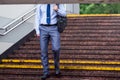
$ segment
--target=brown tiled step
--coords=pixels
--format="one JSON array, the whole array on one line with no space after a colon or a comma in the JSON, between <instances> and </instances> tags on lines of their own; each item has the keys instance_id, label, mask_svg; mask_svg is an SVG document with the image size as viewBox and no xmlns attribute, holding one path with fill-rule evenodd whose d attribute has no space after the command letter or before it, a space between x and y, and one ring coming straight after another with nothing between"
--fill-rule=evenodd
<instances>
[{"instance_id":1,"label":"brown tiled step","mask_svg":"<svg viewBox=\"0 0 120 80\"><path fill-rule=\"evenodd\" d=\"M107 30L100 30L100 29L99 30L95 30L93 29L93 30L86 30L84 29L84 30L81 30L81 29L67 30L67 29L64 31L64 33L67 33L67 32L70 33L71 32L72 33L78 32L79 34L76 35L76 34L61 34L61 36L67 36L68 35L70 36L70 35L74 35L74 36L80 36L85 34L85 35L91 35L92 34L92 35L98 35L99 36L99 35L107 35L107 34L111 34L112 36L115 36L115 34L120 34L120 29L117 30L114 30L114 29L108 30L108 29ZM98 35L98 34L100 34ZM110 28L109 28L110 29Z\"/></svg>"},{"instance_id":2,"label":"brown tiled step","mask_svg":"<svg viewBox=\"0 0 120 80\"><path fill-rule=\"evenodd\" d=\"M109 35L112 34L110 35L115 36L115 34L120 34L119 29L117 30L111 30L113 29L109 30L104 31L106 30L93 30L95 31L91 30L86 31L88 30L83 30L79 29L77 30L65 30L61 35L61 37L63 37L71 34L71 37L73 35L77 37L78 36L81 36L83 34L84 35L88 35L86 34L91 35L99 35L97 36L102 35L104 36L105 35ZM78 32L78 35L77 34Z\"/></svg>"},{"instance_id":3,"label":"brown tiled step","mask_svg":"<svg viewBox=\"0 0 120 80\"><path fill-rule=\"evenodd\" d=\"M89 19L92 20L90 19L95 20L102 19L103 20L108 19L106 20L116 19L120 19L120 16L80 16L74 17L75 16L71 17L68 17L68 19L81 19L82 20L87 19L85 20Z\"/></svg>"},{"instance_id":4,"label":"brown tiled step","mask_svg":"<svg viewBox=\"0 0 120 80\"><path fill-rule=\"evenodd\" d=\"M113 20L111 19L116 20L116 19L120 20L120 16L80 16L76 17L68 17L69 20L73 20L77 19L82 20Z\"/></svg>"},{"instance_id":5,"label":"brown tiled step","mask_svg":"<svg viewBox=\"0 0 120 80\"><path fill-rule=\"evenodd\" d=\"M119 25L109 26L105 25L107 26L98 25L94 26L82 26L78 25L80 26L74 25L72 26L68 26L64 29L68 30L66 29L71 30L77 30L75 29L79 30L77 29L82 30L119 30L120 29ZM71 24L72 24L72 23L71 22ZM96 28L96 26L97 26L97 27Z\"/></svg>"},{"instance_id":6,"label":"brown tiled step","mask_svg":"<svg viewBox=\"0 0 120 80\"><path fill-rule=\"evenodd\" d=\"M72 35L71 33L71 36L67 35L61 36L61 39L72 38L73 38L73 37L78 39L81 38L92 38L90 39L97 38L102 38L103 40L103 38L116 39L118 38L119 40L120 36L117 32L117 34L107 33L109 34L105 33L107 34L93 34L87 33L89 34L84 33L86 34L80 33L81 34L77 33L80 34L77 36L73 36L78 34L76 33L77 34Z\"/></svg>"},{"instance_id":7,"label":"brown tiled step","mask_svg":"<svg viewBox=\"0 0 120 80\"><path fill-rule=\"evenodd\" d=\"M61 46L61 50L108 50L112 51L110 50L115 51L113 50L117 51L120 51L120 46L87 46L73 45L64 45L66 46ZM20 49L22 50L26 49L29 50L34 49L34 50L38 49L36 50L40 49L40 46L38 45L27 45L25 46L21 46ZM51 49L51 45L50 47L47 49Z\"/></svg>"},{"instance_id":8,"label":"brown tiled step","mask_svg":"<svg viewBox=\"0 0 120 80\"><path fill-rule=\"evenodd\" d=\"M61 34L61 38L68 37L104 37L102 38L107 37L114 37L112 38L116 37L120 37L119 33L120 35L120 32L118 31L108 30L110 31L107 31L103 33L99 32L100 31L96 32L84 32L70 31L65 31L64 34Z\"/></svg>"},{"instance_id":9,"label":"brown tiled step","mask_svg":"<svg viewBox=\"0 0 120 80\"><path fill-rule=\"evenodd\" d=\"M89 70L87 71L91 70L90 71L96 70L94 71L120 71L120 68L118 64L118 66L116 65L111 65L113 66L107 65L92 65L88 64L84 65L75 64L71 65L73 64L69 65L71 64L67 65L69 64L60 64L60 69L67 70ZM39 64L32 64L26 63L28 64L2 64L1 63L0 68L6 69L4 68L14 69L12 68L19 69L43 69L43 66ZM54 69L54 65L49 65L50 69Z\"/></svg>"},{"instance_id":10,"label":"brown tiled step","mask_svg":"<svg viewBox=\"0 0 120 80\"><path fill-rule=\"evenodd\" d=\"M69 76L70 77L64 76L63 76L59 78L51 77L47 79L50 80L119 80L119 78L103 77L91 77L87 76L89 77L79 76L74 76L76 77L72 76L71 77ZM40 76L39 75L31 76L15 75L14 76L12 75L0 75L0 79L3 80L40 80Z\"/></svg>"},{"instance_id":11,"label":"brown tiled step","mask_svg":"<svg viewBox=\"0 0 120 80\"><path fill-rule=\"evenodd\" d=\"M108 50L110 51L106 50L61 50L62 55L63 53L66 54L80 54L78 55L83 54L92 55L90 54L99 55L110 55L108 54L113 55L119 55L120 54L119 51L114 51ZM33 53L40 53L42 51L38 50L14 50L14 51L16 54L21 53L19 54L23 53L24 55L24 53L28 54ZM52 53L52 50L50 50L49 53Z\"/></svg>"},{"instance_id":12,"label":"brown tiled step","mask_svg":"<svg viewBox=\"0 0 120 80\"><path fill-rule=\"evenodd\" d=\"M104 37L102 38L107 37L120 37L119 33L120 35L120 32L116 30L115 31L113 30L109 30L103 33L99 32L99 29L98 32L85 32L84 30L84 32L70 31L69 32L67 31L63 32L65 33L69 33L67 34L61 34L61 38L68 37ZM81 31L82 31L82 30L81 29ZM73 34L70 34L71 33ZM35 35L35 37L36 37L36 36Z\"/></svg>"},{"instance_id":13,"label":"brown tiled step","mask_svg":"<svg viewBox=\"0 0 120 80\"><path fill-rule=\"evenodd\" d=\"M89 41L84 42L86 41L74 41L76 42L72 41L68 42L70 41L61 41L61 44L62 46L67 45L71 45L69 46L74 45L78 46L76 45L83 46L95 46L93 45L100 46L120 46L120 42L106 42L92 41L87 42ZM30 45L37 46L35 45L40 45L40 43L37 39L37 41L33 41L25 42L23 46ZM51 43L50 44L51 46ZM21 46L22 46L22 45L21 44Z\"/></svg>"},{"instance_id":14,"label":"brown tiled step","mask_svg":"<svg viewBox=\"0 0 120 80\"><path fill-rule=\"evenodd\" d=\"M100 37L104 38L105 37L109 37L113 38L116 37L120 37L120 30L105 30L103 33L99 30L95 32L95 30L92 32L88 32L85 30L76 30L72 31L73 30L69 31L64 31L67 33L67 32L70 33L75 33L73 34L65 34L61 34L61 38L62 38L66 37L64 38L69 37ZM76 33L78 32L79 34L74 34ZM36 37L35 35L34 37Z\"/></svg>"},{"instance_id":15,"label":"brown tiled step","mask_svg":"<svg viewBox=\"0 0 120 80\"><path fill-rule=\"evenodd\" d=\"M70 22L66 25L76 24L75 25L79 23L81 25L113 25L117 24L115 25L120 25L119 22L120 24L120 21L115 21L117 22L112 21L114 22L107 20L109 21L104 21L104 19L102 23L102 21L97 21L93 20L89 21L91 20L87 21L68 21Z\"/></svg>"},{"instance_id":16,"label":"brown tiled step","mask_svg":"<svg viewBox=\"0 0 120 80\"><path fill-rule=\"evenodd\" d=\"M23 75L22 74L24 75L26 74L31 75L29 74L34 75L42 75L42 69L19 69L21 68L16 69L16 68L11 69L7 68L9 69L6 68L2 69L4 68L0 69L0 75L5 74L9 74L10 75L11 74L16 75L14 74L19 75L17 74L21 75L19 74ZM51 70L49 70L53 73L55 71Z\"/></svg>"},{"instance_id":17,"label":"brown tiled step","mask_svg":"<svg viewBox=\"0 0 120 80\"><path fill-rule=\"evenodd\" d=\"M119 77L120 73L120 72L110 71L90 71L76 70L61 70L62 75L61 73L62 77L70 77L70 76L74 77L74 78L78 76L81 77L107 77L114 78L112 77L116 78L114 77ZM0 69L0 75L6 75L4 74L9 75L18 75L27 76L25 77L30 76L32 76L30 77L35 76L41 76L42 74L42 70L38 69ZM54 70L50 70L51 76L51 77L55 77L52 75L54 74Z\"/></svg>"},{"instance_id":18,"label":"brown tiled step","mask_svg":"<svg viewBox=\"0 0 120 80\"><path fill-rule=\"evenodd\" d=\"M92 63L61 63L60 66L64 66L65 71L66 70L70 69L68 70L81 70L80 66L81 67L86 67L85 70L89 70L88 71L92 69L89 68L94 68L92 70L101 71L115 71L110 69L116 69L114 68L118 69L116 68L120 69L120 65L119 67L120 64L113 64L115 65L111 64L106 64ZM17 63L13 62L4 62L1 64L5 66L3 67L6 68L5 65L13 65L18 66L18 64L20 69L22 64L23 65L26 67L26 65L29 66L33 65L34 66L42 66L41 62L39 63L32 62L34 63L26 62L28 63L20 62L15 62ZM49 66L53 66L54 68L54 64L53 63L49 63ZM120 71L120 70L116 70L116 71ZM13 66L12 70L14 68ZM109 68L109 70L106 69ZM66 67L67 65L67 69ZM11 68L10 66L9 68ZM42 69L41 67L40 69ZM82 70L84 70L83 68Z\"/></svg>"},{"instance_id":19,"label":"brown tiled step","mask_svg":"<svg viewBox=\"0 0 120 80\"><path fill-rule=\"evenodd\" d=\"M69 40L67 41L71 40L69 41L73 40L77 41L76 40L82 41L80 40L84 40L87 41L85 40L90 41L107 41L105 42L112 41L120 41L120 38L118 37L113 38L107 37L101 38L103 37L90 37L86 36L88 37L76 37L72 38L74 37L71 37L67 38L69 37L61 38L61 40Z\"/></svg>"},{"instance_id":20,"label":"brown tiled step","mask_svg":"<svg viewBox=\"0 0 120 80\"><path fill-rule=\"evenodd\" d=\"M97 25L98 27L101 26L116 26L120 25L119 22L120 24L120 20L112 21L113 20L108 21L110 20L103 21L105 20L98 21L94 20L89 21L91 20L76 20L78 21L75 20L73 21L68 21L67 25L70 26L74 26L75 24L75 26L79 25L80 27L80 25L89 26L93 26Z\"/></svg>"},{"instance_id":21,"label":"brown tiled step","mask_svg":"<svg viewBox=\"0 0 120 80\"><path fill-rule=\"evenodd\" d=\"M69 35L71 34L67 34L61 35L61 40L63 40L67 38L68 39L69 38L73 39L73 37L76 39L85 38L89 38L93 39L94 38L99 38L104 39L105 38L107 40L106 38L111 39L119 39L120 37L119 33L112 33L114 34L110 33L102 34L98 33L94 34L95 33L90 34L92 33L78 33L78 34L77 36L77 31L76 33ZM39 38L34 37L29 40L34 40L36 39L37 41ZM35 39L34 39L34 38L35 38Z\"/></svg>"},{"instance_id":22,"label":"brown tiled step","mask_svg":"<svg viewBox=\"0 0 120 80\"><path fill-rule=\"evenodd\" d=\"M66 26L66 28L62 34L60 35L63 36L67 33L68 34L73 33L71 34L75 35L75 33L84 34L104 34L102 35L106 34L110 34L110 33L114 35L115 34L119 34L120 33L119 30L120 32L120 28L111 28L113 29L110 28L106 29L108 28L104 28L100 29L102 28L97 28L97 27L93 29L94 28L87 28L83 27L85 28L80 27L76 27L72 28L72 27L67 28ZM73 30L72 31L72 29L73 29Z\"/></svg>"},{"instance_id":23,"label":"brown tiled step","mask_svg":"<svg viewBox=\"0 0 120 80\"><path fill-rule=\"evenodd\" d=\"M86 60L72 59L73 60L69 59L60 59L60 64L61 64L65 65L63 64L71 65L71 64L80 66L81 65L110 65L108 66L113 65L115 65L117 68L117 64L119 68L120 62L120 61L105 61L91 60ZM39 59L2 59L1 62L2 65L7 63L10 64L17 64L15 65L20 64L18 65L23 64L29 64L33 65L34 64L41 65L41 62L43 62ZM54 61L53 59L49 59L49 64L53 65ZM5 68L5 65L4 66Z\"/></svg>"},{"instance_id":24,"label":"brown tiled step","mask_svg":"<svg viewBox=\"0 0 120 80\"><path fill-rule=\"evenodd\" d=\"M109 17L105 17L104 19L101 17L80 17L76 18L78 17L73 18L69 18L68 16L67 20L68 22L71 21L75 22L76 21L113 21L111 20L116 21L118 20L119 22L120 18L120 17L113 17L115 18Z\"/></svg>"},{"instance_id":25,"label":"brown tiled step","mask_svg":"<svg viewBox=\"0 0 120 80\"><path fill-rule=\"evenodd\" d=\"M61 63L60 66L64 66L64 68L65 70L81 70L81 67L86 67L85 70L91 70L90 68L93 68L92 70L96 70L96 71L99 71L100 70L100 71L104 71L105 70L106 71L106 70L108 71L115 71L110 69L115 69L116 68L117 69L117 68L120 68L119 64L118 65L117 64L113 65L113 64L91 64L91 63L78 63L78 64L71 63L70 65L69 63ZM6 62L6 63L2 63L2 65L4 65L4 68L6 68L5 65L15 65L15 66L18 66L19 65L19 68L21 68L21 66L23 66L24 65L26 67L26 64L27 66L31 66L32 64L33 68L34 68L34 66L42 66L42 64L41 63L30 63L28 62L28 63L23 63L23 62L20 62L20 63L14 63L14 62ZM54 64L53 63L49 63L49 66L53 66L54 67ZM120 71L120 70L116 70L116 71ZM109 68L109 70L106 69ZM13 66L12 68L14 68ZM84 70L83 68L82 70ZM11 67L8 67L11 68ZM98 69L98 68L100 68ZM1 66L1 65L0 65ZM15 67L16 68L16 67ZM36 69L36 68L35 68ZM39 69L39 68L38 68ZM40 68L41 69L41 68ZM95 68L95 69L94 69Z\"/></svg>"},{"instance_id":26,"label":"brown tiled step","mask_svg":"<svg viewBox=\"0 0 120 80\"><path fill-rule=\"evenodd\" d=\"M87 41L91 40L102 41L102 40L105 41L105 40L108 41L118 41L119 40L120 42L120 37L107 37L109 36L104 37L100 36L102 37L98 36L94 37L96 36L92 37L94 36L90 37L92 36L82 36L80 37L73 37L75 38L71 37L65 37L60 39L63 40L69 40L67 41L72 40L89 40Z\"/></svg>"},{"instance_id":27,"label":"brown tiled step","mask_svg":"<svg viewBox=\"0 0 120 80\"><path fill-rule=\"evenodd\" d=\"M120 30L68 30L70 31L66 30L65 31L65 32L61 34L61 38L68 37L82 37L86 36L95 37L119 37L120 36L119 33L120 35ZM36 34L34 37L36 38ZM66 33L66 34L65 35L65 33Z\"/></svg>"},{"instance_id":28,"label":"brown tiled step","mask_svg":"<svg viewBox=\"0 0 120 80\"><path fill-rule=\"evenodd\" d=\"M118 20L119 21L120 20L120 16L108 16L110 17L106 16L78 16L76 17L67 17L67 21L74 21L81 20L82 21L87 20L91 21L92 20L97 20L95 21L100 20Z\"/></svg>"},{"instance_id":29,"label":"brown tiled step","mask_svg":"<svg viewBox=\"0 0 120 80\"><path fill-rule=\"evenodd\" d=\"M108 60L119 61L120 59L120 55L113 55L115 54L111 55L112 54L106 55L100 55L96 54L98 55L92 54L76 54L78 53L72 54L68 54L70 55L62 53L61 52L60 59L69 59L76 60L74 59L79 60ZM18 53L14 54L10 54L8 58L11 59L11 58L16 59L40 59L40 53L36 54L38 53L35 54L35 53L28 54L30 53L27 54L23 53L24 54ZM53 54L48 54L49 58L52 59L53 59Z\"/></svg>"},{"instance_id":30,"label":"brown tiled step","mask_svg":"<svg viewBox=\"0 0 120 80\"><path fill-rule=\"evenodd\" d=\"M116 19L118 20L114 19L109 19L111 20L107 19L103 20L105 19L89 19L91 20L87 19L69 19L67 20L68 24L71 23L75 23L73 22L78 23L119 23L120 21L120 19Z\"/></svg>"},{"instance_id":31,"label":"brown tiled step","mask_svg":"<svg viewBox=\"0 0 120 80\"><path fill-rule=\"evenodd\" d=\"M94 41L107 42L119 42L120 40L119 36L117 39L117 37L113 38L106 37L104 38L98 37L99 38L93 37L73 37L75 38L71 37L64 37L66 38L61 38L61 41L86 41L84 42L88 41L86 42L90 41ZM31 41L35 41L39 40L39 39L35 37L33 38L28 39Z\"/></svg>"},{"instance_id":32,"label":"brown tiled step","mask_svg":"<svg viewBox=\"0 0 120 80\"><path fill-rule=\"evenodd\" d=\"M105 61L120 61L119 57L117 58L115 58L111 57L113 58L108 58L96 57L97 58L91 57L79 57L70 58L72 57L68 58L64 57L60 57L60 59L73 59L74 61L74 58L78 59L79 60L92 60ZM30 56L26 57L22 56L23 57L19 56L21 57L17 56L12 56L12 55L7 59L11 58L9 59L13 58L11 59L41 59L41 57L37 56ZM49 59L53 59L53 57L49 57Z\"/></svg>"},{"instance_id":33,"label":"brown tiled step","mask_svg":"<svg viewBox=\"0 0 120 80\"><path fill-rule=\"evenodd\" d=\"M103 26L113 26L118 25L116 26L120 25L120 23L108 23L110 22L106 23L108 22L104 23L100 23L102 22L96 23L74 23L76 22L67 24L68 26L71 25L75 26L73 25L78 26L100 26L98 25Z\"/></svg>"}]
</instances>

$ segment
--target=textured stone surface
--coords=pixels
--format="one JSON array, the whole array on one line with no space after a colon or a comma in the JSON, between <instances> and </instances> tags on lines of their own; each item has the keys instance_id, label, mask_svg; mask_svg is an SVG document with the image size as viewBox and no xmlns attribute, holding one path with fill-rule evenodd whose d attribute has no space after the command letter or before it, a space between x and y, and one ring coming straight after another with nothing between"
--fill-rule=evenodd
<instances>
[{"instance_id":1,"label":"textured stone surface","mask_svg":"<svg viewBox=\"0 0 120 80\"><path fill-rule=\"evenodd\" d=\"M108 16L110 17L80 17L72 19L69 19L69 22L67 27L65 31L61 35L61 52L60 59L63 60L71 60L75 61L79 60L98 61L118 61L119 63L120 59L120 29L119 25L120 21L118 16L116 17L112 17ZM55 78L57 77L53 76L54 70L50 69L51 77L47 80L119 80L120 75L120 71L100 71L94 70L96 71L84 70L72 70L64 69L66 70L61 70L62 74L63 75L59 78ZM39 39L35 36L34 36L30 38L22 45L20 45L19 49L12 51L14 52L8 55L8 59L15 59L24 60L29 59L40 60L40 52L41 52L39 48ZM0 80L40 80L40 76L42 75L42 69L24 69L20 68L18 69L12 68L14 69L5 68L1 68L0 71ZM84 66L111 67L119 67L119 65L115 65L109 64L108 65L104 64L65 64L61 63L61 65L68 66ZM21 64L26 65L41 65L41 63L28 63L30 62L24 63L23 62L17 63L9 62L7 63L3 63L1 64L21 65ZM51 48L51 44L50 42L49 49L49 53L48 55L49 59L53 59L53 56ZM53 65L52 63L49 65ZM75 23L74 25L72 24ZM111 25L106 25L109 24Z\"/></svg>"}]
</instances>

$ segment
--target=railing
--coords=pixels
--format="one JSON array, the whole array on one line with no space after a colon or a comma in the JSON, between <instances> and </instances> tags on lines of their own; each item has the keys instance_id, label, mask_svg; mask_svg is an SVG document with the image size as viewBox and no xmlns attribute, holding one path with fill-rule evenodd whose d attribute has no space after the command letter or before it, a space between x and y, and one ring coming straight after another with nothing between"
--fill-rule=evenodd
<instances>
[{"instance_id":1,"label":"railing","mask_svg":"<svg viewBox=\"0 0 120 80\"><path fill-rule=\"evenodd\" d=\"M12 22L1 28L0 29L0 36L4 36L5 35L16 28L17 27L23 23L30 18L35 15L36 6L35 8L34 6L34 8L24 14L16 19L12 21ZM67 11L65 12L69 13L73 13L75 12Z\"/></svg>"},{"instance_id":2,"label":"railing","mask_svg":"<svg viewBox=\"0 0 120 80\"><path fill-rule=\"evenodd\" d=\"M16 19L12 21L12 22L1 28L0 29L0 35L3 36L5 35L20 25L30 18L35 15L36 6L35 8L34 6L34 8L24 14Z\"/></svg>"}]
</instances>

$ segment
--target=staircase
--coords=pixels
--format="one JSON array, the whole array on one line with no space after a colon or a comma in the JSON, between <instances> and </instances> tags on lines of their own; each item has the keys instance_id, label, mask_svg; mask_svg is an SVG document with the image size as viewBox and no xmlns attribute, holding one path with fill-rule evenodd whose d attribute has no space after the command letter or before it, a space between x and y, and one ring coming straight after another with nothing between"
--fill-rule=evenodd
<instances>
[{"instance_id":1,"label":"staircase","mask_svg":"<svg viewBox=\"0 0 120 80\"><path fill-rule=\"evenodd\" d=\"M49 49L49 56L50 70L51 76L48 80L120 80L120 15L73 15L69 15L68 18L68 26L67 26L65 31L61 35L61 46L60 65L62 76L59 78L55 77L54 75L53 56L51 48L51 44L50 42ZM2 59L0 66L0 80L40 80L40 76L42 75L42 68L40 57L39 39L35 36L35 32L33 36L27 39L22 45L17 45L20 47L11 53L7 55L8 57L4 59Z\"/></svg>"}]
</instances>

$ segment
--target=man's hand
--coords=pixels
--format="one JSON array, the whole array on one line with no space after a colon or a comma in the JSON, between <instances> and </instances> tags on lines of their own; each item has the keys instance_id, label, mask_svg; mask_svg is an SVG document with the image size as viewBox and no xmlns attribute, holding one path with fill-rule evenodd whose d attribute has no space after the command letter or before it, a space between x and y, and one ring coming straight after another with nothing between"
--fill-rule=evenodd
<instances>
[{"instance_id":1,"label":"man's hand","mask_svg":"<svg viewBox=\"0 0 120 80\"><path fill-rule=\"evenodd\" d=\"M37 36L35 37L40 38L40 35L38 34L35 35Z\"/></svg>"},{"instance_id":2,"label":"man's hand","mask_svg":"<svg viewBox=\"0 0 120 80\"><path fill-rule=\"evenodd\" d=\"M58 11L58 6L56 5L54 5L53 9L56 11Z\"/></svg>"}]
</instances>

